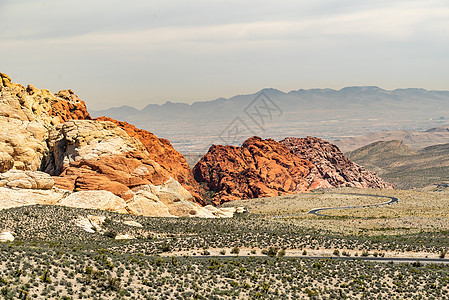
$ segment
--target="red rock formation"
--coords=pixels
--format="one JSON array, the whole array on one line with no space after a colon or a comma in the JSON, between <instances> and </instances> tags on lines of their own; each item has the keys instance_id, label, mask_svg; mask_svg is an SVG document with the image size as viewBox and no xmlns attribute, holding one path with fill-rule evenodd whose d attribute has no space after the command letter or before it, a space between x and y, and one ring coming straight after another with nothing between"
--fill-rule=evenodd
<instances>
[{"instance_id":1,"label":"red rock formation","mask_svg":"<svg viewBox=\"0 0 449 300\"><path fill-rule=\"evenodd\" d=\"M48 113L50 115L59 117L61 124L69 120L90 120L92 119L89 114L86 107L85 103L76 96L72 90L62 90L55 94L56 98L51 104L51 108Z\"/></svg>"},{"instance_id":2,"label":"red rock formation","mask_svg":"<svg viewBox=\"0 0 449 300\"><path fill-rule=\"evenodd\" d=\"M364 168L352 162L341 152L337 146L321 139L312 137L300 138L288 137L279 142L286 146L294 154L300 158L311 161L317 168L322 178L326 180L334 187L348 187L371 188L393 188L393 186L380 178L373 172L368 171Z\"/></svg>"},{"instance_id":3,"label":"red rock formation","mask_svg":"<svg viewBox=\"0 0 449 300\"><path fill-rule=\"evenodd\" d=\"M151 160L145 159L140 159L138 155L130 153L126 156L120 155L116 155L104 156L96 159L76 161L71 163L58 177L54 177L55 186L60 188L74 191L91 190L107 190L126 200L132 198L135 194L130 190L134 187L148 184L159 185L169 180L170 174Z\"/></svg>"},{"instance_id":4,"label":"red rock formation","mask_svg":"<svg viewBox=\"0 0 449 300\"><path fill-rule=\"evenodd\" d=\"M294 155L283 145L271 139L264 140L258 137L252 137L243 143L241 147L213 145L208 152L196 165L193 170L195 178L199 183L205 183L206 194L211 194L210 199L216 205L233 200L273 196L302 192L321 187L329 187L328 183L322 179L314 165L310 162Z\"/></svg>"},{"instance_id":5,"label":"red rock formation","mask_svg":"<svg viewBox=\"0 0 449 300\"><path fill-rule=\"evenodd\" d=\"M126 122L117 120L107 117L101 117L94 119L101 121L108 121L112 122L124 130L129 136L137 138L146 148L150 155L149 157L161 165L165 169L166 169L171 176L180 183L191 193L197 203L203 205L207 204L203 201L199 191L198 193L199 188L198 184L194 179L191 171L184 156L174 149L170 142L166 139L158 138L152 133L148 131L136 128L136 127Z\"/></svg>"}]
</instances>

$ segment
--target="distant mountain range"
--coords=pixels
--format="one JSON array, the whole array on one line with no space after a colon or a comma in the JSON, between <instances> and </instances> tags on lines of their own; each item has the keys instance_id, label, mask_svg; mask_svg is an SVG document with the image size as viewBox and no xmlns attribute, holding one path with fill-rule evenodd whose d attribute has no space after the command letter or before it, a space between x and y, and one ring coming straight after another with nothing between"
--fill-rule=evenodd
<instances>
[{"instance_id":1,"label":"distant mountain range","mask_svg":"<svg viewBox=\"0 0 449 300\"><path fill-rule=\"evenodd\" d=\"M289 136L301 137L308 136L315 136L330 140L341 140L346 138L380 131L395 130L422 130L449 125L449 91L432 91L414 88L406 89L386 90L372 86L347 87L340 90L324 89L297 90L286 93L275 89L264 89L254 94L235 96L229 99L221 98L212 101L196 102L191 104L167 102L161 105L151 103L141 110L128 106L124 106L97 111L89 111L95 117L106 115L118 120L130 122L143 129L151 131L157 135L169 139L176 149L184 153L200 152L204 153L211 144L229 144L238 145L247 138L254 135L279 139Z\"/></svg>"}]
</instances>

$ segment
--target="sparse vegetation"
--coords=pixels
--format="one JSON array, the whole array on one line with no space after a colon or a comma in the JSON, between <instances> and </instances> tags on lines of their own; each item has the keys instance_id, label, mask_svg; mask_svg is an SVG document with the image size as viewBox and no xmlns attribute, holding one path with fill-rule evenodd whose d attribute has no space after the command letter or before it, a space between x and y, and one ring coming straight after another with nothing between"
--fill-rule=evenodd
<instances>
[{"instance_id":1,"label":"sparse vegetation","mask_svg":"<svg viewBox=\"0 0 449 300\"><path fill-rule=\"evenodd\" d=\"M297 218L274 219L267 213L240 214L230 219L170 218L152 218L55 206L35 205L0 211L0 225L14 233L15 242L0 244L0 258L3 264L0 270L0 293L6 298L41 298L56 299L85 298L89 299L104 298L212 299L237 298L262 299L343 298L428 298L447 299L449 266L418 263L408 264L372 263L355 260L362 256L384 257L385 253L424 252L442 258L446 257L446 248L441 248L449 243L448 231L443 228L413 232L407 231L397 235L387 230L378 235L372 232L351 234L319 228L322 222L365 222L365 220L349 217L345 219L303 216L308 223L299 223ZM74 221L78 216L101 215L107 217L100 230L90 233L74 225ZM335 259L310 259L308 255L315 255L324 249ZM135 236L133 240L115 240L117 234ZM126 220L139 222L143 227L135 227L124 224ZM352 256L354 260L339 261L335 256ZM228 253L240 256L222 257ZM288 257L295 252L298 258ZM260 210L268 210L261 205Z\"/></svg>"}]
</instances>

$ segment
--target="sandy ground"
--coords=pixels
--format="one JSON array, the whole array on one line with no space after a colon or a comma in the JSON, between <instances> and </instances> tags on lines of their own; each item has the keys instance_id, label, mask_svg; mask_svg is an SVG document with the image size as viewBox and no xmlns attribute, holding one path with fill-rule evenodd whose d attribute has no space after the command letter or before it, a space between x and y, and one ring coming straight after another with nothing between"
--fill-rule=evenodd
<instances>
[{"instance_id":1,"label":"sandy ground","mask_svg":"<svg viewBox=\"0 0 449 300\"><path fill-rule=\"evenodd\" d=\"M207 255L203 255L204 249L200 249L174 252L167 252L160 255L163 256L223 256L222 251L225 251L225 256L262 256L262 249L258 248L239 248L239 254L231 254L232 248L210 248L206 250L210 253ZM345 256L356 258L362 256L362 250L330 249L315 249L306 248L302 249L286 249L285 257L337 257L333 254L335 250L339 250L341 257L343 252L350 254ZM435 253L421 252L414 252L406 251L402 252L394 251L379 251L377 253L378 257L393 258L426 258L439 259L439 255ZM369 257L375 257L376 251L369 251ZM307 251L305 255L303 254L304 250Z\"/></svg>"}]
</instances>

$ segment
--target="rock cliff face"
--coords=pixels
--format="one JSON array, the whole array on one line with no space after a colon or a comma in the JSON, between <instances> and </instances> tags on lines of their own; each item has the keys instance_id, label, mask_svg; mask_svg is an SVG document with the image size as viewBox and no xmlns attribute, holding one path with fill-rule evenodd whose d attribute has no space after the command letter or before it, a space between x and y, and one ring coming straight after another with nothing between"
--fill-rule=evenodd
<instances>
[{"instance_id":1,"label":"rock cliff face","mask_svg":"<svg viewBox=\"0 0 449 300\"><path fill-rule=\"evenodd\" d=\"M49 152L46 141L48 137L48 133L52 126L62 123L69 119L90 119L85 104L70 90L64 90L54 94L45 89L41 90L36 88L32 85L25 87L16 83L12 83L10 77L0 72L0 128L3 128L0 132L0 172L4 172L10 169L31 170L37 170L41 168L42 160Z\"/></svg>"},{"instance_id":2,"label":"rock cliff face","mask_svg":"<svg viewBox=\"0 0 449 300\"><path fill-rule=\"evenodd\" d=\"M128 201L135 196L133 188L149 184L160 185L164 184L171 179L170 173L154 161L150 159L147 151L143 144L137 139L128 135L125 131L118 127L114 123L107 121L74 120L55 126L50 131L48 142L51 155L46 171L53 175L60 175L55 178L57 187L69 190L107 190Z\"/></svg>"},{"instance_id":3,"label":"rock cliff face","mask_svg":"<svg viewBox=\"0 0 449 300\"><path fill-rule=\"evenodd\" d=\"M292 153L300 158L308 160L314 164L317 168L321 177L334 187L346 187L369 188L393 188L393 185L384 181L373 172L368 171L364 168L352 162L341 152L337 146L321 139L312 137L300 138L288 137L279 142L286 146Z\"/></svg>"},{"instance_id":4,"label":"rock cliff face","mask_svg":"<svg viewBox=\"0 0 449 300\"><path fill-rule=\"evenodd\" d=\"M330 187L329 183L321 178L317 168L309 161L298 157L291 153L287 147L271 139L264 140L258 137L252 137L243 143L241 147L227 146L212 146L207 153L196 165L193 170L196 180L205 184L206 194L209 194L213 204L219 204L233 200L275 196L293 193L298 193L321 187Z\"/></svg>"},{"instance_id":5,"label":"rock cliff face","mask_svg":"<svg viewBox=\"0 0 449 300\"><path fill-rule=\"evenodd\" d=\"M49 112L50 115L58 117L61 123L71 120L92 120L87 110L85 103L76 96L72 90L63 90L55 94L57 100L52 102Z\"/></svg>"},{"instance_id":6,"label":"rock cliff face","mask_svg":"<svg viewBox=\"0 0 449 300\"><path fill-rule=\"evenodd\" d=\"M168 140L156 137L153 133L145 130L139 129L129 123L115 120L107 117L100 117L95 119L95 120L112 122L125 131L128 135L137 139L144 145L149 154L149 158L155 161L163 168L176 180L184 186L194 197L196 202L203 205L205 204L198 191L199 189L198 183L194 180L193 175L183 155L176 151Z\"/></svg>"},{"instance_id":7,"label":"rock cliff face","mask_svg":"<svg viewBox=\"0 0 449 300\"><path fill-rule=\"evenodd\" d=\"M140 130L129 124L112 120L91 120L84 103L70 90L64 90L54 94L47 90L40 90L31 85L26 87L13 83L7 75L0 74L0 162L0 208L37 204L49 204L88 208L105 209L117 212L151 216L182 217L198 216L203 217L214 217L224 215L220 212L213 212L193 202L192 194L181 185L176 179L195 192L195 182L183 157L173 149L168 141L156 137L148 132Z\"/></svg>"}]
</instances>

